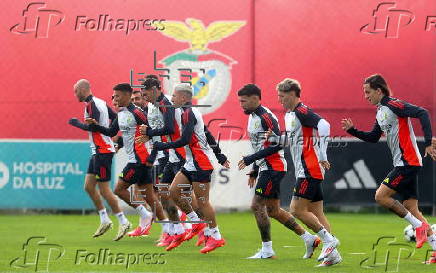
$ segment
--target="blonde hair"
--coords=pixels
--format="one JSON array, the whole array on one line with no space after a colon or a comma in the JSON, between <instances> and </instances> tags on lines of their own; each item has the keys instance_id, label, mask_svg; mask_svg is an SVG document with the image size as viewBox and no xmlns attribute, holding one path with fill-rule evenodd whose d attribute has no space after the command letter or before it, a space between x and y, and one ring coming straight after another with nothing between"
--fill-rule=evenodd
<instances>
[{"instance_id":1,"label":"blonde hair","mask_svg":"<svg viewBox=\"0 0 436 273\"><path fill-rule=\"evenodd\" d=\"M297 97L300 97L301 90L301 86L298 80L287 78L286 78L279 83L278 83L276 87L278 91L287 92L295 91Z\"/></svg>"},{"instance_id":2,"label":"blonde hair","mask_svg":"<svg viewBox=\"0 0 436 273\"><path fill-rule=\"evenodd\" d=\"M193 94L192 86L190 84L186 83L182 83L178 84L174 87L174 91L177 92L182 92L190 99L192 98Z\"/></svg>"}]
</instances>

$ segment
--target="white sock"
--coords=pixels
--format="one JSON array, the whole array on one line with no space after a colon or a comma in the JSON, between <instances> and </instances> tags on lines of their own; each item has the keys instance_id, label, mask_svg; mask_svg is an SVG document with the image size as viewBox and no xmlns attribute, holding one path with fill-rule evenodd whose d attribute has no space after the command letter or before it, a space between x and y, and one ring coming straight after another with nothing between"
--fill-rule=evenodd
<instances>
[{"instance_id":1,"label":"white sock","mask_svg":"<svg viewBox=\"0 0 436 273\"><path fill-rule=\"evenodd\" d=\"M181 234L182 234L186 231L185 230L182 224L178 223L180 224L174 224L174 233L178 235Z\"/></svg>"},{"instance_id":2,"label":"white sock","mask_svg":"<svg viewBox=\"0 0 436 273\"><path fill-rule=\"evenodd\" d=\"M129 222L127 218L125 216L123 212L122 212L115 214L119 221L119 223L123 225L128 223Z\"/></svg>"},{"instance_id":3,"label":"white sock","mask_svg":"<svg viewBox=\"0 0 436 273\"><path fill-rule=\"evenodd\" d=\"M404 219L410 223L413 227L414 228L420 227L422 224L422 222L414 216L409 212L408 212L404 218Z\"/></svg>"},{"instance_id":4,"label":"white sock","mask_svg":"<svg viewBox=\"0 0 436 273\"><path fill-rule=\"evenodd\" d=\"M171 236L175 234L174 224L170 223L168 225L168 234Z\"/></svg>"},{"instance_id":5,"label":"white sock","mask_svg":"<svg viewBox=\"0 0 436 273\"><path fill-rule=\"evenodd\" d=\"M436 251L436 235L434 232L432 235L428 236L428 242L430 245L433 251Z\"/></svg>"},{"instance_id":6,"label":"white sock","mask_svg":"<svg viewBox=\"0 0 436 273\"><path fill-rule=\"evenodd\" d=\"M334 240L334 237L324 228L323 228L317 233L323 242L328 242Z\"/></svg>"},{"instance_id":7,"label":"white sock","mask_svg":"<svg viewBox=\"0 0 436 273\"><path fill-rule=\"evenodd\" d=\"M200 221L200 219L196 213L197 212L193 211L188 214L187 215L188 219L191 221Z\"/></svg>"},{"instance_id":8,"label":"white sock","mask_svg":"<svg viewBox=\"0 0 436 273\"><path fill-rule=\"evenodd\" d=\"M221 235L219 231L218 226L214 227L216 228L211 228L209 229L210 233L210 236L216 240L221 240Z\"/></svg>"},{"instance_id":9,"label":"white sock","mask_svg":"<svg viewBox=\"0 0 436 273\"><path fill-rule=\"evenodd\" d=\"M168 224L170 223L161 223L162 227L162 232L166 232L168 229ZM167 218L166 218L161 221L169 222L169 219Z\"/></svg>"},{"instance_id":10,"label":"white sock","mask_svg":"<svg viewBox=\"0 0 436 273\"><path fill-rule=\"evenodd\" d=\"M211 234L212 234L210 229L208 228L210 227L206 227L204 230L204 235L207 236L211 236Z\"/></svg>"},{"instance_id":11,"label":"white sock","mask_svg":"<svg viewBox=\"0 0 436 273\"><path fill-rule=\"evenodd\" d=\"M305 231L305 233L299 236L303 239L304 243L305 242L309 241L312 237L312 236L309 232Z\"/></svg>"},{"instance_id":12,"label":"white sock","mask_svg":"<svg viewBox=\"0 0 436 273\"><path fill-rule=\"evenodd\" d=\"M163 233L168 233L169 235L170 231L170 228L172 224L170 223L163 223L162 228L163 226Z\"/></svg>"},{"instance_id":13,"label":"white sock","mask_svg":"<svg viewBox=\"0 0 436 273\"><path fill-rule=\"evenodd\" d=\"M144 228L151 223L152 217L152 213L149 212L144 206L140 205L136 208L136 209L140 216L140 220L139 223L142 229L143 228Z\"/></svg>"},{"instance_id":14,"label":"white sock","mask_svg":"<svg viewBox=\"0 0 436 273\"><path fill-rule=\"evenodd\" d=\"M192 224L190 223L183 223L184 228L185 230L192 229Z\"/></svg>"},{"instance_id":15,"label":"white sock","mask_svg":"<svg viewBox=\"0 0 436 273\"><path fill-rule=\"evenodd\" d=\"M98 211L100 218L101 223L107 223L111 222L111 221L107 213L106 208L103 209Z\"/></svg>"},{"instance_id":16,"label":"white sock","mask_svg":"<svg viewBox=\"0 0 436 273\"><path fill-rule=\"evenodd\" d=\"M267 241L269 242L262 242L262 252L269 252L269 253L273 252L272 245L272 241Z\"/></svg>"}]
</instances>

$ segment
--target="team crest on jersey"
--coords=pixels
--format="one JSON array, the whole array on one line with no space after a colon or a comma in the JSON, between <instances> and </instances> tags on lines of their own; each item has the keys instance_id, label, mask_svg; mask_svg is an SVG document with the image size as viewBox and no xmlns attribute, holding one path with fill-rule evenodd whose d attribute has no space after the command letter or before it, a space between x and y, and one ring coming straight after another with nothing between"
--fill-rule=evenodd
<instances>
[{"instance_id":1,"label":"team crest on jersey","mask_svg":"<svg viewBox=\"0 0 436 273\"><path fill-rule=\"evenodd\" d=\"M173 90L174 85L187 80L181 75L189 73L192 77L191 81L194 93L194 104L212 105L209 107L202 107L198 110L204 114L211 113L220 107L226 100L230 92L232 75L230 71L233 65L238 63L230 57L219 52L208 49L207 47L209 43L216 42L228 37L241 29L246 23L246 21L215 21L205 27L202 21L197 19L189 18L184 21L187 22L171 21L160 22L166 27L159 32L166 36L172 38L180 42L189 42L190 48L175 53L164 58L160 62L165 68L169 69L169 79L165 79L163 84L166 90ZM191 69L190 73L185 70Z\"/></svg>"}]
</instances>

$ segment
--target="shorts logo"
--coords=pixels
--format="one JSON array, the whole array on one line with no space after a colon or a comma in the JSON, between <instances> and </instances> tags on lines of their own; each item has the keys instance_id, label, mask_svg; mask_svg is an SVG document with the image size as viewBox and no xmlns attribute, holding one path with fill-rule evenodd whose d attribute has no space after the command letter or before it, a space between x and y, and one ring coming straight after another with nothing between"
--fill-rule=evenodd
<instances>
[{"instance_id":1,"label":"shorts logo","mask_svg":"<svg viewBox=\"0 0 436 273\"><path fill-rule=\"evenodd\" d=\"M99 178L104 179L106 178L106 171L105 167L100 167L100 175L101 177Z\"/></svg>"},{"instance_id":2,"label":"shorts logo","mask_svg":"<svg viewBox=\"0 0 436 273\"><path fill-rule=\"evenodd\" d=\"M202 107L198 110L203 114L212 113L222 105L226 100L229 94L231 87L231 67L238 62L230 57L219 52L208 49L208 45L213 42L218 42L226 38L239 31L246 23L245 21L217 21L213 22L206 27L200 19L188 18L184 22L174 21L170 21L160 22L164 25L164 29L159 31L166 36L175 39L176 41L189 43L190 48L172 54L159 61L169 73L168 78L164 79L164 86L166 90L173 90L175 84L182 82L186 82L186 78L189 78L194 92L194 104L207 105L211 107Z\"/></svg>"},{"instance_id":3,"label":"shorts logo","mask_svg":"<svg viewBox=\"0 0 436 273\"><path fill-rule=\"evenodd\" d=\"M135 170L131 169L126 173L126 174L124 178L127 180L131 179L135 172Z\"/></svg>"},{"instance_id":4,"label":"shorts logo","mask_svg":"<svg viewBox=\"0 0 436 273\"><path fill-rule=\"evenodd\" d=\"M393 186L397 186L399 183L403 178L403 176L401 175L399 176L392 181L391 184Z\"/></svg>"},{"instance_id":5,"label":"shorts logo","mask_svg":"<svg viewBox=\"0 0 436 273\"><path fill-rule=\"evenodd\" d=\"M308 181L305 179L301 184L299 191L299 194L305 194L307 190L308 185Z\"/></svg>"},{"instance_id":6,"label":"shorts logo","mask_svg":"<svg viewBox=\"0 0 436 273\"><path fill-rule=\"evenodd\" d=\"M265 195L270 195L271 193L272 185L272 181L269 181L266 188Z\"/></svg>"}]
</instances>

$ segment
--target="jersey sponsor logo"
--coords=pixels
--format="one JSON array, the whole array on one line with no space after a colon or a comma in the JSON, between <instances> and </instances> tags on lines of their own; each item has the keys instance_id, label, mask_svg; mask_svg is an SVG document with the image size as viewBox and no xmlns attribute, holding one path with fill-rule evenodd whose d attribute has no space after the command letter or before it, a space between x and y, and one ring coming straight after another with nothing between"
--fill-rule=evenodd
<instances>
[{"instance_id":1,"label":"jersey sponsor logo","mask_svg":"<svg viewBox=\"0 0 436 273\"><path fill-rule=\"evenodd\" d=\"M340 179L334 183L336 189L376 189L377 185L375 180L370 171L363 160L358 160L353 164L353 168L349 170L344 173L344 177Z\"/></svg>"},{"instance_id":2,"label":"jersey sponsor logo","mask_svg":"<svg viewBox=\"0 0 436 273\"><path fill-rule=\"evenodd\" d=\"M384 112L380 114L380 121L384 121L388 119L388 113L386 112Z\"/></svg>"},{"instance_id":3,"label":"jersey sponsor logo","mask_svg":"<svg viewBox=\"0 0 436 273\"><path fill-rule=\"evenodd\" d=\"M380 125L381 130L387 134L389 134L393 126L392 124L383 124L385 125Z\"/></svg>"},{"instance_id":4,"label":"jersey sponsor logo","mask_svg":"<svg viewBox=\"0 0 436 273\"><path fill-rule=\"evenodd\" d=\"M211 107L202 107L198 110L203 114L212 113L222 105L226 100L229 94L231 87L231 67L238 62L230 57L222 53L208 49L208 45L213 42L218 42L226 38L239 31L246 23L246 21L217 21L213 22L206 27L200 19L188 18L184 22L176 21L168 21L162 22L164 29L159 31L164 35L180 42L188 42L191 48L177 52L162 59L159 63L163 65L165 70L169 70L169 77L165 79L163 84L166 90L174 90L174 85L189 78L193 88L194 94L194 104L209 105Z\"/></svg>"}]
</instances>

